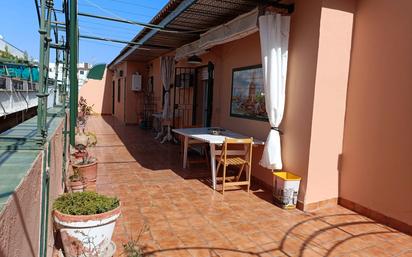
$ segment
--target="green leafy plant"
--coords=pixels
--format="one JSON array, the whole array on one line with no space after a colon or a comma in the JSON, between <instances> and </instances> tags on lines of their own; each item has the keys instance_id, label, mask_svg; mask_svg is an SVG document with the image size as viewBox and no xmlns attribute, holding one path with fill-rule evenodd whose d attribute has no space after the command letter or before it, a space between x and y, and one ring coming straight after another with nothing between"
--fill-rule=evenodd
<instances>
[{"instance_id":1,"label":"green leafy plant","mask_svg":"<svg viewBox=\"0 0 412 257\"><path fill-rule=\"evenodd\" d=\"M56 199L53 205L53 209L58 211L64 214L73 215L90 215L104 213L114 209L120 205L119 200L115 197L110 197L98 194L95 192L77 192L73 193L67 193L62 195Z\"/></svg>"}]
</instances>

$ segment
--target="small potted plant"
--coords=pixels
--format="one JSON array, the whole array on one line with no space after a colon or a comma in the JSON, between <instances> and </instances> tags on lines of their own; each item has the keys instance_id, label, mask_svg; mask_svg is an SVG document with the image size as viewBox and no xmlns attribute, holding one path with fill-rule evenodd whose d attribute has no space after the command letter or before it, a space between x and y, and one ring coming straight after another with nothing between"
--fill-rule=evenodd
<instances>
[{"instance_id":1,"label":"small potted plant","mask_svg":"<svg viewBox=\"0 0 412 257\"><path fill-rule=\"evenodd\" d=\"M88 105L86 100L84 97L80 97L78 104L78 111L77 120L76 120L78 132L76 133L76 137L80 137L84 136L85 128L87 124L88 117L93 113L93 106L95 105Z\"/></svg>"},{"instance_id":2,"label":"small potted plant","mask_svg":"<svg viewBox=\"0 0 412 257\"><path fill-rule=\"evenodd\" d=\"M84 184L84 180L82 176L80 176L77 170L75 170L73 175L69 176L69 186L71 190L71 192L83 192L84 190L85 185Z\"/></svg>"},{"instance_id":3,"label":"small potted plant","mask_svg":"<svg viewBox=\"0 0 412 257\"><path fill-rule=\"evenodd\" d=\"M72 165L74 170L78 172L80 176L81 176L85 179L86 183L95 182L97 178L97 167L98 163L96 158L89 155L86 149L82 149L82 153L84 154L81 158L73 161Z\"/></svg>"},{"instance_id":4,"label":"small potted plant","mask_svg":"<svg viewBox=\"0 0 412 257\"><path fill-rule=\"evenodd\" d=\"M116 252L116 247L111 240L116 221L121 212L120 207L120 203L117 198L109 197L92 192L78 192L74 193L66 193L57 198L53 205L53 218L62 240L64 252L66 257L90 257L111 256Z\"/></svg>"},{"instance_id":5,"label":"small potted plant","mask_svg":"<svg viewBox=\"0 0 412 257\"><path fill-rule=\"evenodd\" d=\"M75 150L76 150L73 154L75 158L82 158L85 154L85 152L86 148L90 147L94 147L97 143L97 138L96 134L92 132L87 132L81 131L75 134Z\"/></svg>"},{"instance_id":6,"label":"small potted plant","mask_svg":"<svg viewBox=\"0 0 412 257\"><path fill-rule=\"evenodd\" d=\"M81 96L78 103L78 122L82 123L85 125L86 125L88 116L90 116L93 112L93 106L95 105L89 105L87 104L87 100L83 97Z\"/></svg>"}]
</instances>

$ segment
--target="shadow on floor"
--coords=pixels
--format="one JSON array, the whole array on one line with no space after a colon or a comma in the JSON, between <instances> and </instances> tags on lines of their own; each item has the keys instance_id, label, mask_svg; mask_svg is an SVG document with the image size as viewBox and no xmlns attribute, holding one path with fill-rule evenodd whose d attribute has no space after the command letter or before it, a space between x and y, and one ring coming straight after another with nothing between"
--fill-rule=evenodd
<instances>
[{"instance_id":1,"label":"shadow on floor","mask_svg":"<svg viewBox=\"0 0 412 257\"><path fill-rule=\"evenodd\" d=\"M312 256L387 256L387 253L398 256L412 250L412 246L405 246L402 242L411 238L401 233L341 207L332 208L309 213L297 211L286 211L272 206L271 193L257 185L253 185L252 190L254 198L240 192L235 192L223 198L219 192L210 196L207 203L202 204L198 215L209 218L208 224L198 230L188 227L184 229L190 229L193 237L203 239L203 243L183 242L177 233L177 228L170 229L168 223L163 219L159 219L159 211L163 212L171 203L167 200L161 202L164 196L160 194L152 194L151 201L138 199L137 203L140 207L128 206L124 216L130 215L122 222L140 225L136 220L142 219L142 215L152 222L151 226L167 230L173 235L166 238L168 244L162 246L163 239L154 237L152 227L147 233L152 233L149 238L156 243L158 247L154 247L148 242L142 242L141 247L144 251L146 256L257 256L261 257L272 256L297 256L301 257ZM102 117L111 127L122 142L118 147L125 147L134 160L106 161L106 164L132 163L136 162L143 168L152 175L166 171L171 171L185 180L196 180L210 187L211 183L210 173L206 168L200 169L185 170L181 168L181 159L179 154L180 146L168 143L162 144L155 140L152 132L143 130L136 126L122 126L112 117ZM205 233L212 227L227 241L231 242L230 247L213 240L205 239ZM229 218L224 215L235 216L239 213L246 216L226 222L233 237L227 235L219 229L222 224L221 220ZM174 204L177 209L169 209L169 214L183 214L190 211L184 208L192 203L185 205L179 202ZM242 221L249 225L248 230L253 230L253 234L244 228L244 232L235 229ZM246 237L253 246L247 247L245 242L238 241L236 236ZM253 203L258 197L266 202L259 203L260 209L253 209ZM210 217L210 210L221 212L223 216L215 217ZM222 208L221 202L232 204L230 211ZM257 230L254 225L269 222ZM176 215L170 219L182 219L180 215ZM197 200L202 201L201 197L196 190ZM246 202L239 204L239 196ZM119 238L119 242L125 242L126 238ZM251 227L250 218L255 222ZM121 192L123 186L116 187ZM140 186L132 186L134 191ZM261 232L261 237L254 237ZM258 213L257 218L251 214ZM177 192L166 192L173 195ZM167 182L163 187L170 186ZM144 192L143 197L149 193ZM174 184L174 179L169 181ZM181 196L178 192L175 196ZM270 215L271 220L267 219Z\"/></svg>"},{"instance_id":2,"label":"shadow on floor","mask_svg":"<svg viewBox=\"0 0 412 257\"><path fill-rule=\"evenodd\" d=\"M162 144L154 138L156 134L151 130L145 130L136 125L126 125L121 124L112 116L102 116L103 120L110 125L122 142L124 144L119 144L118 147L126 147L129 153L133 156L134 160L125 162L112 162L115 163L122 163L133 162L135 161L145 168L154 172L159 171L170 170L184 179L187 180L195 179L212 188L212 182L210 169L205 165L196 164L192 168L182 169L182 156L180 148L180 145L169 142ZM251 192L260 198L271 203L272 203L272 198L271 193L265 188L257 184L251 184ZM101 148L110 147L116 147L116 145L112 145L108 146L96 146ZM234 188L233 190L244 190L243 186L238 188Z\"/></svg>"},{"instance_id":3,"label":"shadow on floor","mask_svg":"<svg viewBox=\"0 0 412 257\"><path fill-rule=\"evenodd\" d=\"M191 252L202 251L202 257L207 252L211 256L255 256L259 257L268 256L292 256L296 257L311 256L350 256L378 256L390 256L388 255L380 255L378 251L395 256L400 256L403 254L411 253L412 249L407 248L392 252L391 249L385 250L380 248L376 248L372 242L368 245L367 240L368 236L402 235L403 234L373 221L366 221L345 222L334 224L326 222L325 219L332 218L342 218L349 215L353 218L357 218L366 219L362 216L357 214L334 214L330 215L317 216L310 218L291 226L283 236L277 247L267 248L264 250L243 250L221 247L209 247L195 246L164 248L157 250L144 250L148 247L141 246L144 251L144 256L155 256L160 253L166 256L183 251L187 251ZM294 231L307 224L314 221L322 221L329 225L305 235L297 236L301 240L295 244L295 247L287 246L289 238L296 237ZM333 229L337 229L347 236L334 242L325 245L315 242L317 238L321 237ZM356 226L360 225L376 225L380 227L381 231L368 231L357 234L351 233L345 230L345 227ZM355 244L351 247L347 247L357 239L363 239L364 245ZM338 248L343 245L347 246L344 250ZM381 241L384 242L384 236Z\"/></svg>"}]
</instances>

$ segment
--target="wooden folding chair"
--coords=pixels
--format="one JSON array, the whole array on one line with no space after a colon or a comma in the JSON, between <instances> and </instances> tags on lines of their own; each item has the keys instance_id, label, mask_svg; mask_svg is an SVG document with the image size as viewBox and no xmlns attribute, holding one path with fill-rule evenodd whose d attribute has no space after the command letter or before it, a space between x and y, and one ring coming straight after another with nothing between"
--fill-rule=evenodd
<instances>
[{"instance_id":1,"label":"wooden folding chair","mask_svg":"<svg viewBox=\"0 0 412 257\"><path fill-rule=\"evenodd\" d=\"M217 171L218 173L220 166L223 166L223 171L222 194L224 194L226 186L238 186L247 185L247 192L249 192L250 186L251 174L252 152L253 138L242 139L226 138L225 139L221 152L221 155L216 158L218 162ZM229 166L239 166L240 168L238 174L234 177L230 177L226 176L227 168ZM247 166L246 180L242 181L239 181L245 166ZM239 147L240 145L244 145L244 151L234 150L229 149L232 147ZM231 179L230 182L226 180Z\"/></svg>"}]
</instances>

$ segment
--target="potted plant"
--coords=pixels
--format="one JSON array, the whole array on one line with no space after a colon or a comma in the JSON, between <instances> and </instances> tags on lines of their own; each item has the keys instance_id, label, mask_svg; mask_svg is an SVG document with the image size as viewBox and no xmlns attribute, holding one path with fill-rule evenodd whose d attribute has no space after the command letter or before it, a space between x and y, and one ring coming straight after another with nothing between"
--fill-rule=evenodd
<instances>
[{"instance_id":1,"label":"potted plant","mask_svg":"<svg viewBox=\"0 0 412 257\"><path fill-rule=\"evenodd\" d=\"M75 170L73 176L72 174L69 178L69 186L71 190L71 192L83 192L84 190L85 185L84 184L84 180L82 176L80 176L77 170Z\"/></svg>"},{"instance_id":2,"label":"potted plant","mask_svg":"<svg viewBox=\"0 0 412 257\"><path fill-rule=\"evenodd\" d=\"M89 138L84 131L85 130L80 130L78 131L80 132L76 133L75 138L75 146L79 145L86 146L89 144Z\"/></svg>"},{"instance_id":3,"label":"potted plant","mask_svg":"<svg viewBox=\"0 0 412 257\"><path fill-rule=\"evenodd\" d=\"M93 113L93 106L95 105L89 105L87 104L87 100L85 98L81 96L78 103L78 117L81 117L87 119L87 117Z\"/></svg>"},{"instance_id":4,"label":"potted plant","mask_svg":"<svg viewBox=\"0 0 412 257\"><path fill-rule=\"evenodd\" d=\"M83 154L81 158L74 161L73 161L72 165L74 170L78 172L80 176L81 176L85 179L86 183L95 182L97 178L97 165L98 163L96 158L89 155L86 149L82 149Z\"/></svg>"},{"instance_id":5,"label":"potted plant","mask_svg":"<svg viewBox=\"0 0 412 257\"><path fill-rule=\"evenodd\" d=\"M88 106L87 101L84 97L80 97L78 104L78 113L76 123L77 121L77 127L81 134L82 132L84 133L85 128L87 124L88 117L93 113L93 106L95 105L89 105Z\"/></svg>"},{"instance_id":6,"label":"potted plant","mask_svg":"<svg viewBox=\"0 0 412 257\"><path fill-rule=\"evenodd\" d=\"M57 198L53 205L53 218L62 240L64 252L66 257L92 257L111 256L115 253L116 249L115 245L111 240L116 221L121 212L120 207L120 203L118 199L101 195L94 192L77 192L75 193L66 193Z\"/></svg>"}]
</instances>

